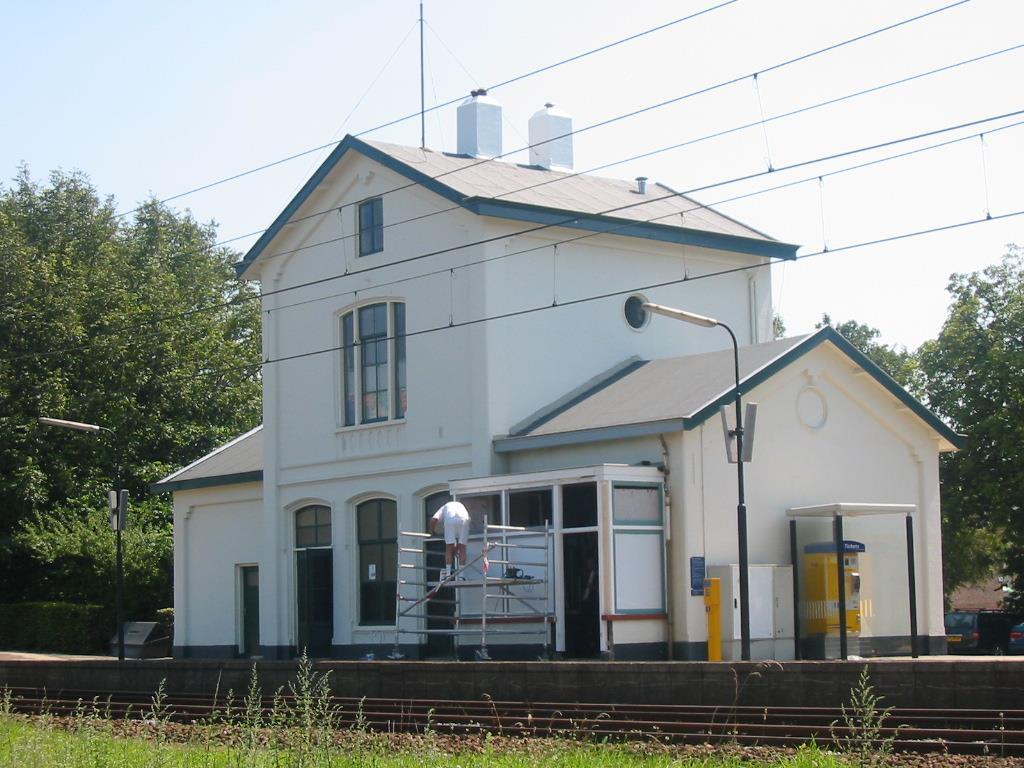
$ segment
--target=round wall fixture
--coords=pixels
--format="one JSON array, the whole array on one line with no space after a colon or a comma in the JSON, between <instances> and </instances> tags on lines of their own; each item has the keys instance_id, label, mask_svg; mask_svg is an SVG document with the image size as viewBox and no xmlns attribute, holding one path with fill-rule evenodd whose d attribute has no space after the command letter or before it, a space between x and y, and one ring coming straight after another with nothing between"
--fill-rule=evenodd
<instances>
[{"instance_id":1,"label":"round wall fixture","mask_svg":"<svg viewBox=\"0 0 1024 768\"><path fill-rule=\"evenodd\" d=\"M641 330L648 324L650 317L650 313L641 306L648 300L643 295L635 294L628 297L624 303L623 308L624 317L628 325L635 330Z\"/></svg>"},{"instance_id":2,"label":"round wall fixture","mask_svg":"<svg viewBox=\"0 0 1024 768\"><path fill-rule=\"evenodd\" d=\"M828 413L827 401L819 389L811 385L805 385L797 395L796 406L798 419L806 427L813 430L817 430L823 427L827 421Z\"/></svg>"}]
</instances>

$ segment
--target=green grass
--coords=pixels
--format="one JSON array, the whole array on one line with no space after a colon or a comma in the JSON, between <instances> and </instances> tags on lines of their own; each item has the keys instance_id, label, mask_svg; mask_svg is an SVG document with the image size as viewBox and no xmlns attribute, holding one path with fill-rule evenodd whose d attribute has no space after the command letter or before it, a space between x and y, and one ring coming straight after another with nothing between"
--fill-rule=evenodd
<instances>
[{"instance_id":1,"label":"green grass","mask_svg":"<svg viewBox=\"0 0 1024 768\"><path fill-rule=\"evenodd\" d=\"M682 768L732 768L742 766L769 766L780 768L838 768L846 764L835 756L812 748L772 757L763 750L710 753L642 743L619 745L583 743L564 739L517 740L497 738L416 737L348 732L326 742L311 743L292 731L291 738L264 733L259 744L245 744L244 735L213 727L178 729L163 732L160 723L122 725L84 710L78 717L58 721L47 717L32 719L0 715L0 765L4 768L242 768L347 768L351 766L382 768L426 767L463 768L522 768L539 765L561 768L659 768L667 765Z\"/></svg>"}]
</instances>

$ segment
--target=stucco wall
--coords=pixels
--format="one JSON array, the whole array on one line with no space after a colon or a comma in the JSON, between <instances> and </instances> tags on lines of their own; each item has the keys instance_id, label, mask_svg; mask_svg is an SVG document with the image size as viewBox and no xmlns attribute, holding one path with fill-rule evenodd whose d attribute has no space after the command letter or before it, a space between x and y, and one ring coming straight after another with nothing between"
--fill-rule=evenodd
<instances>
[{"instance_id":1,"label":"stucco wall","mask_svg":"<svg viewBox=\"0 0 1024 768\"><path fill-rule=\"evenodd\" d=\"M262 536L261 524L262 508L260 483L246 484L175 492L174 501L174 646L230 646L238 643L238 564L258 564L261 558Z\"/></svg>"},{"instance_id":2,"label":"stucco wall","mask_svg":"<svg viewBox=\"0 0 1024 768\"><path fill-rule=\"evenodd\" d=\"M934 432L829 344L820 346L745 396L747 400L759 403L753 461L745 467L749 554L750 563L790 563L790 550L787 508L836 502L916 504L915 527L920 634L942 635L941 546L939 530L938 446ZM709 564L737 563L736 466L726 463L722 428L716 418L684 436L686 483L681 487L686 524L678 560L705 553ZM863 541L868 549L862 567L866 619L864 633L876 636L905 636L910 633L904 517L846 518L844 538ZM699 598L685 598L685 628L691 639L707 636L703 605ZM800 545L832 538L829 521L799 523Z\"/></svg>"}]
</instances>

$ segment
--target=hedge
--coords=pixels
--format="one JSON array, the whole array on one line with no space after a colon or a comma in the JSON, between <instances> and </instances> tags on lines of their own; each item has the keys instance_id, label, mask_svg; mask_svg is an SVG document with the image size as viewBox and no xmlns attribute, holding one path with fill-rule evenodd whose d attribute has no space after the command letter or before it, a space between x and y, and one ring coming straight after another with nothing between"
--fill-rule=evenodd
<instances>
[{"instance_id":1,"label":"hedge","mask_svg":"<svg viewBox=\"0 0 1024 768\"><path fill-rule=\"evenodd\" d=\"M85 654L108 652L108 644L116 624L106 607L94 605L60 602L27 602L15 604L0 604L0 649Z\"/></svg>"}]
</instances>

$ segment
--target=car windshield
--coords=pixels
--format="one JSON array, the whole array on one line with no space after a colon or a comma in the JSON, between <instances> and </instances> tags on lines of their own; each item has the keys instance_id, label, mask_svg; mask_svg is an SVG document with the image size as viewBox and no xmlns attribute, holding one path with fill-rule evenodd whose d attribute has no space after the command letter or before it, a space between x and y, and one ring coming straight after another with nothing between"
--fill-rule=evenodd
<instances>
[{"instance_id":1,"label":"car windshield","mask_svg":"<svg viewBox=\"0 0 1024 768\"><path fill-rule=\"evenodd\" d=\"M971 613L950 613L945 616L945 628L947 632L961 632L970 631L974 629L977 614Z\"/></svg>"}]
</instances>

